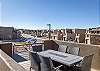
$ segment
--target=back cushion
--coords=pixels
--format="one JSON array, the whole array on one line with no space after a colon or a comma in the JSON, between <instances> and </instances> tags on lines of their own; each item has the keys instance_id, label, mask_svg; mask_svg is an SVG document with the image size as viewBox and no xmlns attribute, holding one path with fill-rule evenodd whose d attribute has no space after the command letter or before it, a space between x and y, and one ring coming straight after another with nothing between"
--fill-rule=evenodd
<instances>
[{"instance_id":1,"label":"back cushion","mask_svg":"<svg viewBox=\"0 0 100 71\"><path fill-rule=\"evenodd\" d=\"M67 46L65 45L59 45L58 51L62 52L66 52L66 50Z\"/></svg>"}]
</instances>

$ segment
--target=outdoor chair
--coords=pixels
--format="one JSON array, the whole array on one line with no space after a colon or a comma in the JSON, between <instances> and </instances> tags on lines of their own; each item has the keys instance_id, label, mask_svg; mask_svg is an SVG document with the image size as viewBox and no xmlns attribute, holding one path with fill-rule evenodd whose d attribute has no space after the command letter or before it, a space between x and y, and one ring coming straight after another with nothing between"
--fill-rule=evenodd
<instances>
[{"instance_id":1,"label":"outdoor chair","mask_svg":"<svg viewBox=\"0 0 100 71\"><path fill-rule=\"evenodd\" d=\"M53 65L51 58L47 57L40 56L41 64L41 71L61 71L60 68L61 66L62 68L62 65L55 67Z\"/></svg>"},{"instance_id":2,"label":"outdoor chair","mask_svg":"<svg viewBox=\"0 0 100 71\"><path fill-rule=\"evenodd\" d=\"M76 71L91 71L91 65L93 57L94 54L90 54L92 55L85 56L82 61L78 64L77 63L73 69Z\"/></svg>"},{"instance_id":3,"label":"outdoor chair","mask_svg":"<svg viewBox=\"0 0 100 71\"><path fill-rule=\"evenodd\" d=\"M65 45L59 45L58 51L62 52L66 52L67 46Z\"/></svg>"},{"instance_id":4,"label":"outdoor chair","mask_svg":"<svg viewBox=\"0 0 100 71\"><path fill-rule=\"evenodd\" d=\"M68 47L66 51L67 53L75 55L79 55L80 49L81 48L75 47Z\"/></svg>"},{"instance_id":5,"label":"outdoor chair","mask_svg":"<svg viewBox=\"0 0 100 71\"><path fill-rule=\"evenodd\" d=\"M38 54L38 53L33 51L33 52L26 48L24 49L27 50L29 53L30 63L30 71L31 71L31 69L34 69L36 71L41 71L40 63L41 61L40 62L40 58Z\"/></svg>"},{"instance_id":6,"label":"outdoor chair","mask_svg":"<svg viewBox=\"0 0 100 71\"><path fill-rule=\"evenodd\" d=\"M36 44L32 45L32 50L35 52L41 52L42 50L42 45L40 44Z\"/></svg>"},{"instance_id":7,"label":"outdoor chair","mask_svg":"<svg viewBox=\"0 0 100 71\"><path fill-rule=\"evenodd\" d=\"M30 60L31 63L30 70L31 71L31 69L34 69L36 71L41 71L40 62L41 62L38 54L36 53L38 52L29 52Z\"/></svg>"}]
</instances>

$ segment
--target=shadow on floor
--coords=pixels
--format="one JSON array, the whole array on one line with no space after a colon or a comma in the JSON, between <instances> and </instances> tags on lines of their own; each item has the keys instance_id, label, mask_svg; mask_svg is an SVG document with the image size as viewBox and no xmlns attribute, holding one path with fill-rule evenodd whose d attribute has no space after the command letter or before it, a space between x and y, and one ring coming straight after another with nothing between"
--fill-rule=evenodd
<instances>
[{"instance_id":1,"label":"shadow on floor","mask_svg":"<svg viewBox=\"0 0 100 71\"><path fill-rule=\"evenodd\" d=\"M26 59L15 53L14 54L13 58L16 62L20 62L27 61Z\"/></svg>"}]
</instances>

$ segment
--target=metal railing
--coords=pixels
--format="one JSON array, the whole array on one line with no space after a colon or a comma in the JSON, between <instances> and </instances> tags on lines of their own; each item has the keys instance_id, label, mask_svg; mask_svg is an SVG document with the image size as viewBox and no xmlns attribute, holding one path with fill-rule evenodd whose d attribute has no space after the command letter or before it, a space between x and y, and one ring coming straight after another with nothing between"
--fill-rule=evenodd
<instances>
[{"instance_id":1,"label":"metal railing","mask_svg":"<svg viewBox=\"0 0 100 71\"><path fill-rule=\"evenodd\" d=\"M23 44L25 45L17 44L19 45L15 44L13 46L13 51L15 52L19 52L26 51L25 48L30 49L31 49L33 45L41 45L39 44L43 45L41 46L44 47L44 43L33 43L35 44Z\"/></svg>"}]
</instances>

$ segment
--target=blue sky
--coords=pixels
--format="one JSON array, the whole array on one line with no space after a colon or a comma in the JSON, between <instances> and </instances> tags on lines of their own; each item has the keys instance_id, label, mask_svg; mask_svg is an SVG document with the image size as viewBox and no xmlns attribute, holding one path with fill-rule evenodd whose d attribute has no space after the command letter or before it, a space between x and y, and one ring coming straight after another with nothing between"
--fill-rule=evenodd
<instances>
[{"instance_id":1,"label":"blue sky","mask_svg":"<svg viewBox=\"0 0 100 71\"><path fill-rule=\"evenodd\" d=\"M100 0L0 0L1 4L0 2L0 25L3 26L12 26L16 28L34 29L46 29L48 28L46 24L49 23L52 25L52 28L83 28L96 27L100 25Z\"/></svg>"}]
</instances>

